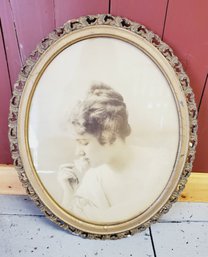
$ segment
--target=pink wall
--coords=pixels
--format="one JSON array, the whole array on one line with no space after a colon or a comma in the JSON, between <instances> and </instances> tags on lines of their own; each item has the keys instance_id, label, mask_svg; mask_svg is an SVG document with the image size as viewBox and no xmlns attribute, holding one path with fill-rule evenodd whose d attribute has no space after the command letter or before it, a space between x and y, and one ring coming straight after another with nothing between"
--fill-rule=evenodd
<instances>
[{"instance_id":1,"label":"pink wall","mask_svg":"<svg viewBox=\"0 0 208 257\"><path fill-rule=\"evenodd\" d=\"M199 141L194 169L193 171L208 172L208 161L206 157L208 151L208 147L206 143L208 140L208 109L206 103L208 99L208 84L207 80L208 68L208 35L207 31L208 17L207 13L208 7L208 0L152 0L148 1L144 0L98 0L38 0L34 1L30 0L1 0L0 3L0 96L0 163L11 163L8 144L7 133L7 121L9 102L12 88L22 64L41 39L56 27L70 19L89 14L106 13L123 16L141 23L152 30L163 38L172 48L183 64L190 78L192 87L194 91L199 111Z\"/></svg>"}]
</instances>

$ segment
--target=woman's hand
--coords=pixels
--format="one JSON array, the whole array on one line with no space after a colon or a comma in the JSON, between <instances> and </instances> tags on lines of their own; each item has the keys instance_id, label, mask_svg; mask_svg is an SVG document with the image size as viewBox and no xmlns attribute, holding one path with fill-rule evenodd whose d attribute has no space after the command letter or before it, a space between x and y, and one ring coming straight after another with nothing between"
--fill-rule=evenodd
<instances>
[{"instance_id":1,"label":"woman's hand","mask_svg":"<svg viewBox=\"0 0 208 257\"><path fill-rule=\"evenodd\" d=\"M57 174L57 179L64 190L70 189L68 190L73 191L74 191L78 184L78 179L76 175L76 170L73 163L72 165L71 163L69 164L67 164L61 165Z\"/></svg>"},{"instance_id":2,"label":"woman's hand","mask_svg":"<svg viewBox=\"0 0 208 257\"><path fill-rule=\"evenodd\" d=\"M73 198L74 194L76 191L79 185L80 184L85 173L88 168L89 164L88 163L83 161L84 160L75 160L75 162L73 163L69 163L61 165L57 173L57 179L63 190L63 196L62 203L63 207L68 208L70 203Z\"/></svg>"},{"instance_id":3,"label":"woman's hand","mask_svg":"<svg viewBox=\"0 0 208 257\"><path fill-rule=\"evenodd\" d=\"M69 205L72 199L78 185L78 179L76 175L76 170L74 164L70 163L71 164L67 164L61 165L57 173L57 179L61 186L63 190L62 206L66 208L68 208Z\"/></svg>"}]
</instances>

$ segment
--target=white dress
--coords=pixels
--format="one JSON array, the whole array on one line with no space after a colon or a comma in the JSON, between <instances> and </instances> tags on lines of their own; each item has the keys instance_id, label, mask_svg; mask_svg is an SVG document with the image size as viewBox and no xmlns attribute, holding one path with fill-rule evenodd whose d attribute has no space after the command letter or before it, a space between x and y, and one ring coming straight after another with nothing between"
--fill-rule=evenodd
<instances>
[{"instance_id":1,"label":"white dress","mask_svg":"<svg viewBox=\"0 0 208 257\"><path fill-rule=\"evenodd\" d=\"M109 166L105 164L100 166L96 168L91 168L87 170L82 179L79 180L74 178L76 176L76 171L74 168L74 174L72 175L73 179L69 181L71 193L73 191L71 198L65 201L64 207L71 212L75 214L81 218L87 220L91 220L99 222L111 222L120 220L121 221L130 217L134 216L137 211L138 206L135 203L135 199L138 192L138 187L140 183L137 170L130 170L118 171L116 172L109 167ZM76 180L78 182L75 187ZM142 186L140 185L140 191Z\"/></svg>"},{"instance_id":2,"label":"white dress","mask_svg":"<svg viewBox=\"0 0 208 257\"><path fill-rule=\"evenodd\" d=\"M136 216L143 212L147 208L156 200L167 182L168 178L170 174L166 174L167 168L164 159L160 160L158 159L159 155L164 157L164 153L157 155L154 150L152 155L150 149L148 149L146 155L143 147L142 148L143 155L137 153L136 156L141 156L135 162L131 162L127 168L117 171L113 170L106 164L100 166L95 168L90 168L85 172L76 185L70 186L71 190L71 198L68 198L63 207L73 214L85 220L105 223L120 222ZM164 163L163 167L159 165L159 172L155 164L158 160ZM74 174L76 175L76 169ZM154 160L150 158L151 156Z\"/></svg>"}]
</instances>

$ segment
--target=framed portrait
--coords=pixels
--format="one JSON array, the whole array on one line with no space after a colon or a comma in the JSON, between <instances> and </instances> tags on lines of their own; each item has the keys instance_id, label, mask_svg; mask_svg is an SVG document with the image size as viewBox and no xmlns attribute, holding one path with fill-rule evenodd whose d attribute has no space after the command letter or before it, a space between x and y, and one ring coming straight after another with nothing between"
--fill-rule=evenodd
<instances>
[{"instance_id":1,"label":"framed portrait","mask_svg":"<svg viewBox=\"0 0 208 257\"><path fill-rule=\"evenodd\" d=\"M196 147L197 113L193 92L189 84L189 80L173 50L156 35L142 25L121 17L105 14L84 17L69 21L62 27L56 29L44 39L30 55L20 73L11 99L9 121L9 134L12 156L21 181L32 199L48 218L63 228L81 236L89 238L112 239L121 238L144 230L170 209L172 203L176 201L186 182L191 171Z\"/></svg>"}]
</instances>

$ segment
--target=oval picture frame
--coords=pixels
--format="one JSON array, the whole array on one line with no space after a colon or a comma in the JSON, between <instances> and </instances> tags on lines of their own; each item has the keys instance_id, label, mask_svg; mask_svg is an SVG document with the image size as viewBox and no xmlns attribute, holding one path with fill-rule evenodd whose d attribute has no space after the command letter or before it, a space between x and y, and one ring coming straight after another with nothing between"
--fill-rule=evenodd
<instances>
[{"instance_id":1,"label":"oval picture frame","mask_svg":"<svg viewBox=\"0 0 208 257\"><path fill-rule=\"evenodd\" d=\"M9 126L9 135L11 154L20 179L28 194L35 203L48 218L66 230L85 238L104 239L113 239L122 238L144 230L158 220L160 216L168 211L183 189L192 168L197 140L197 111L193 92L190 86L189 79L172 49L155 34L140 24L121 17L116 17L108 14L86 16L69 21L49 34L30 55L20 73L10 103ZM68 129L63 121L70 124ZM68 157L70 161L62 165ZM78 145L79 154L75 154ZM59 192L67 186L66 191Z\"/></svg>"}]
</instances>

